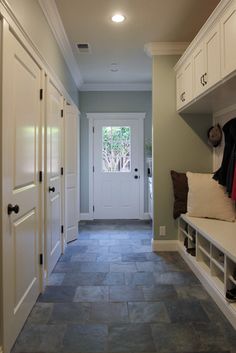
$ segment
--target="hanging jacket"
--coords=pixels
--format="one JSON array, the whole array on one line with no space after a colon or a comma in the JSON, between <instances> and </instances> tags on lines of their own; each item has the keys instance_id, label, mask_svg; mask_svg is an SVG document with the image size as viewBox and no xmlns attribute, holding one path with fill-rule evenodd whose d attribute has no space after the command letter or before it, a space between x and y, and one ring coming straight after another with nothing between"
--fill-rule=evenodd
<instances>
[{"instance_id":1,"label":"hanging jacket","mask_svg":"<svg viewBox=\"0 0 236 353\"><path fill-rule=\"evenodd\" d=\"M223 129L225 140L225 144L222 162L221 166L214 174L213 179L217 180L221 185L226 186L226 189L230 197L232 192L234 180L235 161L236 141L236 118L233 118L224 125L222 131Z\"/></svg>"}]
</instances>

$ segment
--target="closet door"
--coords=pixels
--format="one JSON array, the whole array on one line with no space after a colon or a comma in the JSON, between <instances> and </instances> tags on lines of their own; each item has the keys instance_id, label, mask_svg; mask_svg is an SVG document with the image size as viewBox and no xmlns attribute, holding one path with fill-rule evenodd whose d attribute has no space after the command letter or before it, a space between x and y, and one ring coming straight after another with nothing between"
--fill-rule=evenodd
<instances>
[{"instance_id":1,"label":"closet door","mask_svg":"<svg viewBox=\"0 0 236 353\"><path fill-rule=\"evenodd\" d=\"M78 235L79 206L78 187L79 189L78 180L78 147L79 125L79 120L78 111L76 107L69 105L66 106L65 131L65 206L65 231L66 241L69 242L77 239Z\"/></svg>"},{"instance_id":2,"label":"closet door","mask_svg":"<svg viewBox=\"0 0 236 353\"><path fill-rule=\"evenodd\" d=\"M39 252L38 248L39 240L39 193L38 170L39 163L38 152L39 147L40 103L41 70L32 58L9 30L6 22L4 22L3 47L3 56L2 123L2 164L3 182L2 186L3 206L2 258L3 270L3 330L4 352L8 353L21 329L39 294Z\"/></svg>"},{"instance_id":3,"label":"closet door","mask_svg":"<svg viewBox=\"0 0 236 353\"><path fill-rule=\"evenodd\" d=\"M48 77L47 81L46 98L47 102L46 125L46 159L45 157L46 165L46 186L45 184L46 192L46 205L45 209L46 215L46 227L45 231L46 241L46 270L48 275L51 273L62 252L62 236L61 232L62 218L62 178L61 174L62 158L62 121L63 97L52 82Z\"/></svg>"}]
</instances>

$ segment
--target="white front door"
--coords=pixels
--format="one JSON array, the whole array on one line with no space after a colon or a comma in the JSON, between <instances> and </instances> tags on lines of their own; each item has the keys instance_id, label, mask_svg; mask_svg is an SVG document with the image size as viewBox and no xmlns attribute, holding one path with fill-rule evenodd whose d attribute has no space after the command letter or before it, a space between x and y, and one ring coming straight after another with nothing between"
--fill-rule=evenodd
<instances>
[{"instance_id":1,"label":"white front door","mask_svg":"<svg viewBox=\"0 0 236 353\"><path fill-rule=\"evenodd\" d=\"M78 149L79 123L78 110L74 107L70 105L66 105L65 132L65 231L66 241L70 242L78 238L78 234L79 207L78 186Z\"/></svg>"},{"instance_id":2,"label":"white front door","mask_svg":"<svg viewBox=\"0 0 236 353\"><path fill-rule=\"evenodd\" d=\"M141 141L140 136L140 124L138 120L130 119L120 120L116 119L112 120L105 119L103 120L98 120L94 122L94 171L93 175L94 185L94 219L136 219L140 218L140 182L143 182L142 174L143 162L140 158L139 150Z\"/></svg>"},{"instance_id":3,"label":"white front door","mask_svg":"<svg viewBox=\"0 0 236 353\"><path fill-rule=\"evenodd\" d=\"M34 61L9 30L5 21L4 26L3 53L3 88L2 111L2 137L3 185L2 189L3 197L3 231L2 235L3 295L3 334L4 352L9 352L26 319L38 297L40 291L39 282L39 185L38 177L39 161L38 153L39 145L40 110L40 100L39 95L41 83L41 70Z\"/></svg>"},{"instance_id":4,"label":"white front door","mask_svg":"<svg viewBox=\"0 0 236 353\"><path fill-rule=\"evenodd\" d=\"M51 81L50 79L47 79L47 86L46 95L47 103L46 126L46 210L46 229L45 233L46 237L46 252L47 256L46 261L46 266L47 274L50 274L57 262L62 252L62 236L61 232L62 218L61 205L62 207L62 178L61 174L62 160L62 121L61 112L63 108L63 97Z\"/></svg>"}]
</instances>

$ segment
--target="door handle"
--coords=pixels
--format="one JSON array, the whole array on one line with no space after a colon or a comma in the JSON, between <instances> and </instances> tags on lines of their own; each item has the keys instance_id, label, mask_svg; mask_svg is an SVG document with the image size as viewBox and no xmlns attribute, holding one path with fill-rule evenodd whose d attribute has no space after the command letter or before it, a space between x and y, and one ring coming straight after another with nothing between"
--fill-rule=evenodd
<instances>
[{"instance_id":1,"label":"door handle","mask_svg":"<svg viewBox=\"0 0 236 353\"><path fill-rule=\"evenodd\" d=\"M9 204L7 208L7 211L8 215L11 215L12 211L13 212L16 214L18 214L20 209L18 205L13 206L12 204Z\"/></svg>"},{"instance_id":2,"label":"door handle","mask_svg":"<svg viewBox=\"0 0 236 353\"><path fill-rule=\"evenodd\" d=\"M49 192L55 192L55 187L49 187Z\"/></svg>"}]
</instances>

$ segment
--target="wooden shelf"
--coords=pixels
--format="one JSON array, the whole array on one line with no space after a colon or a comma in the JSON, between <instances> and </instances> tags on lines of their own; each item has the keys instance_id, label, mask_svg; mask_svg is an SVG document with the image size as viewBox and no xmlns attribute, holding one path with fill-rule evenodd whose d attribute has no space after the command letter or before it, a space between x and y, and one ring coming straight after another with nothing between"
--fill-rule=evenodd
<instances>
[{"instance_id":1,"label":"wooden shelf","mask_svg":"<svg viewBox=\"0 0 236 353\"><path fill-rule=\"evenodd\" d=\"M224 266L219 263L216 259L212 258L211 259L212 263L217 266L220 271L224 273Z\"/></svg>"},{"instance_id":2,"label":"wooden shelf","mask_svg":"<svg viewBox=\"0 0 236 353\"><path fill-rule=\"evenodd\" d=\"M234 279L232 275L228 277L231 282L235 285L236 285L236 279Z\"/></svg>"},{"instance_id":3,"label":"wooden shelf","mask_svg":"<svg viewBox=\"0 0 236 353\"><path fill-rule=\"evenodd\" d=\"M210 257L211 257L209 252L204 248L200 245L198 245L198 249L205 255L210 259Z\"/></svg>"}]
</instances>

